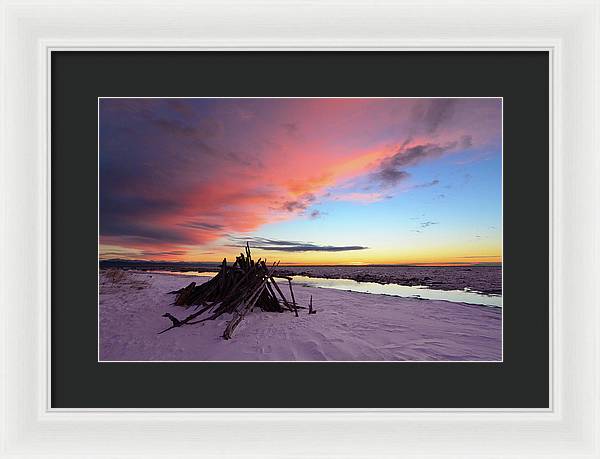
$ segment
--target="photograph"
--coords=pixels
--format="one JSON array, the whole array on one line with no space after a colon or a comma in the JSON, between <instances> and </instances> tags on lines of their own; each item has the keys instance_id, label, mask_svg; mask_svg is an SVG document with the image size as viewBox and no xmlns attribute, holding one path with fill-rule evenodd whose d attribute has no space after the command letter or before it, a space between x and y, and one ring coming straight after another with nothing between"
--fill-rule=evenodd
<instances>
[{"instance_id":1,"label":"photograph","mask_svg":"<svg viewBox=\"0 0 600 459\"><path fill-rule=\"evenodd\" d=\"M98 362L502 362L503 356L503 98L492 97L98 97Z\"/></svg>"}]
</instances>

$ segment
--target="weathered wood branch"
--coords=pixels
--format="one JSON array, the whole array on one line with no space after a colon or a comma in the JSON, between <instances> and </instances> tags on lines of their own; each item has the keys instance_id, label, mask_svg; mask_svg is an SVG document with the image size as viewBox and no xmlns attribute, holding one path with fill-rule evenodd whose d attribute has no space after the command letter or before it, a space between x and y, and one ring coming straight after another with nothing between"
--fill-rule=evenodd
<instances>
[{"instance_id":1,"label":"weathered wood branch","mask_svg":"<svg viewBox=\"0 0 600 459\"><path fill-rule=\"evenodd\" d=\"M312 294L310 297L309 309L308 314L316 314L317 311L315 310L313 310L312 303Z\"/></svg>"},{"instance_id":2,"label":"weathered wood branch","mask_svg":"<svg viewBox=\"0 0 600 459\"><path fill-rule=\"evenodd\" d=\"M175 303L175 305L179 306L184 305L190 296L193 292L196 285L196 282L192 282L180 292L176 298Z\"/></svg>"},{"instance_id":3,"label":"weathered wood branch","mask_svg":"<svg viewBox=\"0 0 600 459\"><path fill-rule=\"evenodd\" d=\"M288 282L291 296L293 304L294 311L295 315L295 317L298 317L298 310L295 299L292 287L291 278L288 278Z\"/></svg>"}]
</instances>

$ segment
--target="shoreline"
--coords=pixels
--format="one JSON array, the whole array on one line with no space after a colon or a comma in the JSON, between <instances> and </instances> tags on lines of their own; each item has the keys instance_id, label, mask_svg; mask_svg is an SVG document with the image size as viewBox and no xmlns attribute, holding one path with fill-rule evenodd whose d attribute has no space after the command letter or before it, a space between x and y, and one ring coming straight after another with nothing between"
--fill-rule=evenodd
<instances>
[{"instance_id":1,"label":"shoreline","mask_svg":"<svg viewBox=\"0 0 600 459\"><path fill-rule=\"evenodd\" d=\"M186 275L126 272L123 282L111 283L103 270L100 277L99 323L99 361L355 361L359 362L380 361L500 361L502 356L502 309L441 300L427 300L293 285L298 304L304 305L313 296L317 314L310 316L302 312L298 318L289 313L268 313L256 311L249 314L232 340L222 340L221 333L229 318L227 314L216 320L180 328L161 335L156 334L167 324L162 316L166 311L180 318L191 312L173 304L174 296L166 293L192 281L205 282L207 278Z\"/></svg>"},{"instance_id":2,"label":"shoreline","mask_svg":"<svg viewBox=\"0 0 600 459\"><path fill-rule=\"evenodd\" d=\"M411 287L426 287L434 290L453 291L463 290L482 295L502 295L502 268L495 266L451 266L439 266L435 267L374 265L362 266L311 266L283 267L275 269L275 275L284 276L304 276L319 279L345 279L363 283L368 282L384 285L395 285ZM120 269L137 271L206 272L218 272L219 266L200 265L194 267L166 266L162 265L149 267L142 266L116 267ZM487 271L496 271L493 275L481 276L481 278L465 276L466 273L471 273L473 269L483 269ZM400 273L390 273L384 271L405 270L414 272ZM463 277L456 276L463 273Z\"/></svg>"},{"instance_id":3,"label":"shoreline","mask_svg":"<svg viewBox=\"0 0 600 459\"><path fill-rule=\"evenodd\" d=\"M393 283L379 283L367 281L358 281L351 279L341 278L313 277L291 274L291 278L296 284L315 288L332 289L377 295L383 295L426 300L436 300L470 304L480 306L502 308L502 295L482 293L468 289L461 290L439 289L431 289L422 285L411 286ZM187 277L202 276L213 277L214 271L180 271L158 270L131 270L132 272L165 274L175 276ZM288 279L281 272L275 274L275 278Z\"/></svg>"}]
</instances>

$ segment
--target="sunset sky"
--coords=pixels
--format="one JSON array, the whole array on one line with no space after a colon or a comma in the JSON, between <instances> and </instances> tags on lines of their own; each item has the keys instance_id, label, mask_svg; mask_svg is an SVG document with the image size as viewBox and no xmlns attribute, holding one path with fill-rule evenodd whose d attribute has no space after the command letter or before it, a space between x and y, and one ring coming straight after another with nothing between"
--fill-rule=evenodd
<instances>
[{"instance_id":1,"label":"sunset sky","mask_svg":"<svg viewBox=\"0 0 600 459\"><path fill-rule=\"evenodd\" d=\"M502 99L236 99L99 99L100 258L187 261L232 261L248 240L255 256L292 264L427 263L431 264L501 262Z\"/></svg>"}]
</instances>

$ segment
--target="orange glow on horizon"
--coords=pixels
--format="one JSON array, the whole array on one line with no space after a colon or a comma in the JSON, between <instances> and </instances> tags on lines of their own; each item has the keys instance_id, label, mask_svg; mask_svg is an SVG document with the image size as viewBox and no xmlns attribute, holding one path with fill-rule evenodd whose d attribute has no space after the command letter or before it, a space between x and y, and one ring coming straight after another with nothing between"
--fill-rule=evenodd
<instances>
[{"instance_id":1,"label":"orange glow on horizon","mask_svg":"<svg viewBox=\"0 0 600 459\"><path fill-rule=\"evenodd\" d=\"M489 251L489 255L455 255L439 253L435 254L436 250L431 250L432 253L417 253L393 256L388 253L379 253L375 252L365 256L358 253L362 251L325 253L321 252L287 252L266 251L254 248L252 257L256 259L261 258L270 261L279 261L281 266L308 265L351 265L355 266L372 265L408 265L431 266L450 266L482 264L502 264L502 256ZM208 253L199 252L193 256L191 252L181 256L166 256L143 257L134 253L128 253L125 248L121 251L101 246L100 255L100 260L116 259L173 262L189 262L206 263L220 262L225 258L229 261L234 261L235 257L242 248L237 249L232 247Z\"/></svg>"}]
</instances>

